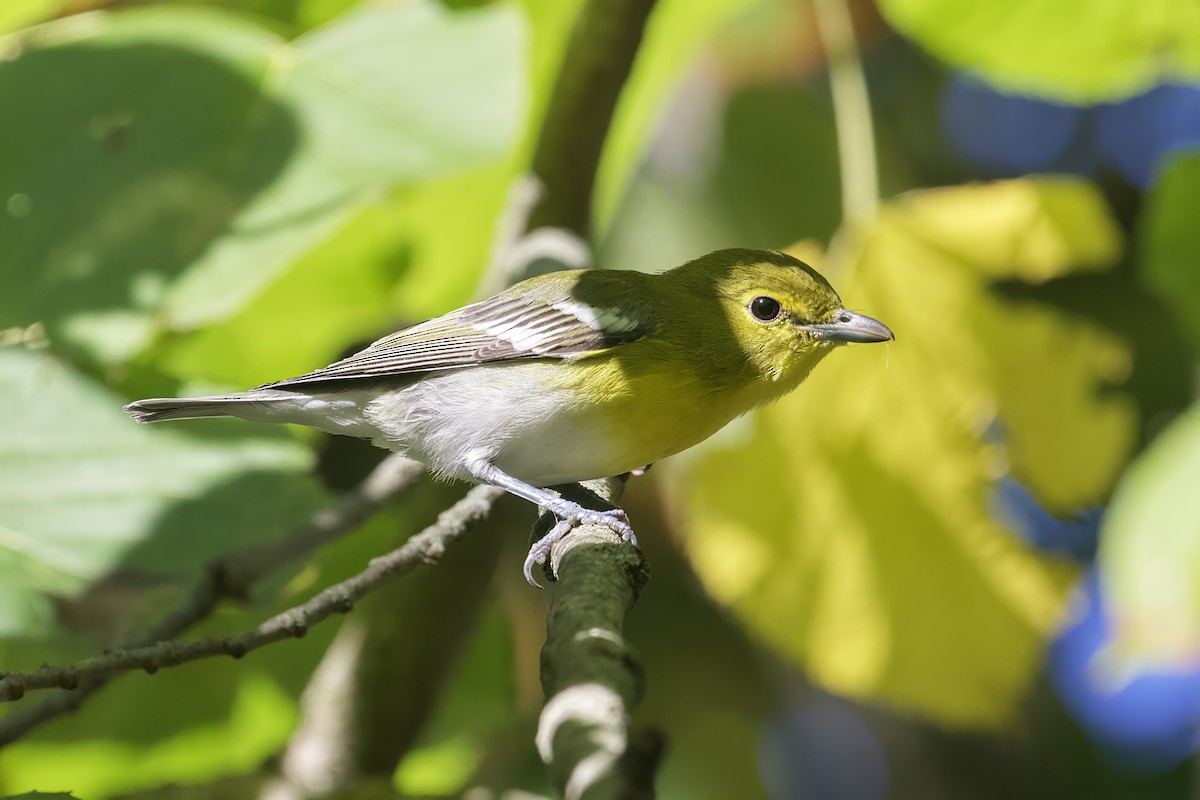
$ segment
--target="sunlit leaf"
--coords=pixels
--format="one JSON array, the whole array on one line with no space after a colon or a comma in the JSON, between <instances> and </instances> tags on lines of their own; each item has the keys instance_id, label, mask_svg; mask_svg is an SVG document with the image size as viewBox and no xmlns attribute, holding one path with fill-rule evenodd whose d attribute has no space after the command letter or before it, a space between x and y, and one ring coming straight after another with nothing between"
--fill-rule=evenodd
<instances>
[{"instance_id":1,"label":"sunlit leaf","mask_svg":"<svg viewBox=\"0 0 1200 800\"><path fill-rule=\"evenodd\" d=\"M207 326L165 342L153 355L155 366L183 378L199 378L230 386L245 386L311 369L334 359L355 343L371 340L402 325L426 319L468 302L475 294L490 257L497 218L506 204L509 185L526 166L519 152L503 162L407 186L368 201L351 222L299 258L288 271L222 324ZM578 0L523 0L529 23L530 105L541 108L551 88L567 31L577 10Z\"/></svg>"},{"instance_id":2,"label":"sunlit leaf","mask_svg":"<svg viewBox=\"0 0 1200 800\"><path fill-rule=\"evenodd\" d=\"M711 593L732 607L750 628L832 690L906 707L954 724L987 725L1004 721L1032 679L1045 632L1057 622L1070 569L1029 552L992 517L995 481L1010 470L1050 509L1067 510L1102 502L1131 446L1135 417L1125 402L1101 389L1125 377L1126 349L1097 326L1040 307L1004 301L989 285L1000 278L1040 281L1078 269L1103 269L1117 257L1118 235L1096 191L1079 181L1023 181L915 193L883 209L849 277L827 270L849 306L877 316L894 328L896 343L835 352L794 395L729 429L706 449L685 459L680 502L688 550Z\"/></svg>"},{"instance_id":3,"label":"sunlit leaf","mask_svg":"<svg viewBox=\"0 0 1200 800\"><path fill-rule=\"evenodd\" d=\"M48 17L62 4L64 0L8 0L0 6L0 34L4 34L41 21Z\"/></svg>"},{"instance_id":4,"label":"sunlit leaf","mask_svg":"<svg viewBox=\"0 0 1200 800\"><path fill-rule=\"evenodd\" d=\"M1196 220L1197 210L1200 206L1200 156L1178 159L1167 169L1151 195L1144 218L1146 227L1142 242L1142 260L1149 282L1172 308L1184 329L1190 333L1195 347L1200 350L1200 235Z\"/></svg>"},{"instance_id":5,"label":"sunlit leaf","mask_svg":"<svg viewBox=\"0 0 1200 800\"><path fill-rule=\"evenodd\" d=\"M1001 3L948 0L880 0L880 9L891 25L955 67L978 73L1003 89L1072 102L1091 102L1120 99L1138 93L1163 80L1190 80L1200 77L1200 6L1190 0L1149 0L1135 3L1124 0L1011 0Z\"/></svg>"},{"instance_id":6,"label":"sunlit leaf","mask_svg":"<svg viewBox=\"0 0 1200 800\"><path fill-rule=\"evenodd\" d=\"M72 597L102 579L122 575L143 576L152 582L194 578L215 555L276 538L302 521L324 501L322 490L304 474L312 462L307 450L278 430L253 430L208 422L157 430L136 425L120 410L123 401L57 360L17 348L0 348L0 547L0 636L44 634L55 626L55 616L47 594Z\"/></svg>"},{"instance_id":7,"label":"sunlit leaf","mask_svg":"<svg viewBox=\"0 0 1200 800\"><path fill-rule=\"evenodd\" d=\"M0 148L24 156L0 163L0 195L9 213L0 214L0 238L6 242L6 257L0 264L0 314L8 325L45 321L52 341L62 339L102 360L125 359L161 328L187 329L234 313L297 255L330 234L379 186L443 175L503 155L522 118L521 25L515 10L503 5L455 13L431 2L365 6L291 43L236 17L207 10L176 8L84 15L41 29L14 58L0 63L0 88L10 123L0 127Z\"/></svg>"},{"instance_id":8,"label":"sunlit leaf","mask_svg":"<svg viewBox=\"0 0 1200 800\"><path fill-rule=\"evenodd\" d=\"M294 700L282 694L276 684L264 675L251 673L237 686L236 698L213 697L206 700L227 711L226 717L189 728L178 725L148 746L118 740L110 736L95 736L75 742L31 741L18 743L0 759L7 786L23 789L36 786L70 785L79 798L108 797L120 792L153 789L167 783L205 782L227 775L253 772L284 743L297 717ZM177 684L179 694L208 689L207 680L195 686ZM169 720L171 709L160 704L155 709ZM136 706L144 699L132 694L126 697Z\"/></svg>"},{"instance_id":9,"label":"sunlit leaf","mask_svg":"<svg viewBox=\"0 0 1200 800\"><path fill-rule=\"evenodd\" d=\"M1114 627L1114 641L1107 662L1115 677L1142 667L1193 672L1200 660L1200 585L1196 577L1200 570L1200 452L1200 405L1194 405L1174 422L1128 470L1117 490L1103 525L1099 563Z\"/></svg>"}]
</instances>

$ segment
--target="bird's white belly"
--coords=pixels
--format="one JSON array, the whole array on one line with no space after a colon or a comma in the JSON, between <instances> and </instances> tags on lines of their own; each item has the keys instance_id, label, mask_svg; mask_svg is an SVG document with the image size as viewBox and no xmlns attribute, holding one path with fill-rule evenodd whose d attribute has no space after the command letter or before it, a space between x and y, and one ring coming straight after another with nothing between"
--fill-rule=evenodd
<instances>
[{"instance_id":1,"label":"bird's white belly","mask_svg":"<svg viewBox=\"0 0 1200 800\"><path fill-rule=\"evenodd\" d=\"M364 418L383 435L374 438L377 445L406 452L443 476L470 480L465 464L472 459L483 458L510 475L531 484L543 486L609 476L641 466L637 453L621 452L620 444L597 428L590 428L570 412L577 403L563 392L544 386L545 364L507 364L434 374L370 401L364 410Z\"/></svg>"}]
</instances>

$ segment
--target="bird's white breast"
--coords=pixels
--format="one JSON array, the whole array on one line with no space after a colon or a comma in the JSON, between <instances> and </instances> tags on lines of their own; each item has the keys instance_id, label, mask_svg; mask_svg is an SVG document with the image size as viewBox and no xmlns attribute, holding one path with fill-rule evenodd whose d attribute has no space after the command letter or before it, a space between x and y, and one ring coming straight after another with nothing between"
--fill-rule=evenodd
<instances>
[{"instance_id":1,"label":"bird's white breast","mask_svg":"<svg viewBox=\"0 0 1200 800\"><path fill-rule=\"evenodd\" d=\"M366 405L363 418L381 434L373 438L377 445L407 452L441 475L469 480L464 466L468 459L484 458L504 472L532 484L542 486L619 474L636 466L636 454L620 452L620 445L586 422L587 414L573 413L579 402L563 391L546 387L544 380L546 364L485 365L430 375L409 386L378 396Z\"/></svg>"}]
</instances>

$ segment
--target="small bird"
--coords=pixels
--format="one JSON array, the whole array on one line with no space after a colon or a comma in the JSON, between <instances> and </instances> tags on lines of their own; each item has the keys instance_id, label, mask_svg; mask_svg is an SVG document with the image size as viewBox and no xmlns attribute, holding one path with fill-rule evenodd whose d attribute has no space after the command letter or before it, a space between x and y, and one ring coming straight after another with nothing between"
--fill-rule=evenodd
<instances>
[{"instance_id":1,"label":"small bird","mask_svg":"<svg viewBox=\"0 0 1200 800\"><path fill-rule=\"evenodd\" d=\"M360 437L423 462L439 477L489 483L554 513L557 525L532 547L523 567L526 579L536 586L531 569L546 561L551 545L578 524L599 523L636 545L636 538L623 510L590 510L545 487L626 473L679 452L706 439L736 417L792 391L833 348L841 344L891 341L894 334L878 320L845 309L829 283L811 267L782 252L732 248L714 252L659 275L628 271L580 270L553 272L528 279L492 297L386 336L359 352L316 371L240 393L200 397L143 399L124 407L139 422L222 416L306 425L331 433Z\"/></svg>"}]
</instances>

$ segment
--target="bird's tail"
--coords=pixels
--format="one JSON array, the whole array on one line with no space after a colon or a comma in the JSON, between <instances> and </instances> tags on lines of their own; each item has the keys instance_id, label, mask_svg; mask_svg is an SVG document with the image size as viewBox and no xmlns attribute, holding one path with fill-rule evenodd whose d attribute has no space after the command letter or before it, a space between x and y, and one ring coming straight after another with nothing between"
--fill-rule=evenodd
<instances>
[{"instance_id":1,"label":"bird's tail","mask_svg":"<svg viewBox=\"0 0 1200 800\"><path fill-rule=\"evenodd\" d=\"M295 392L267 389L257 389L246 392L224 395L183 398L154 398L138 400L123 407L139 423L152 423L180 419L230 416L251 419L262 419L269 415L268 405L298 398Z\"/></svg>"}]
</instances>

